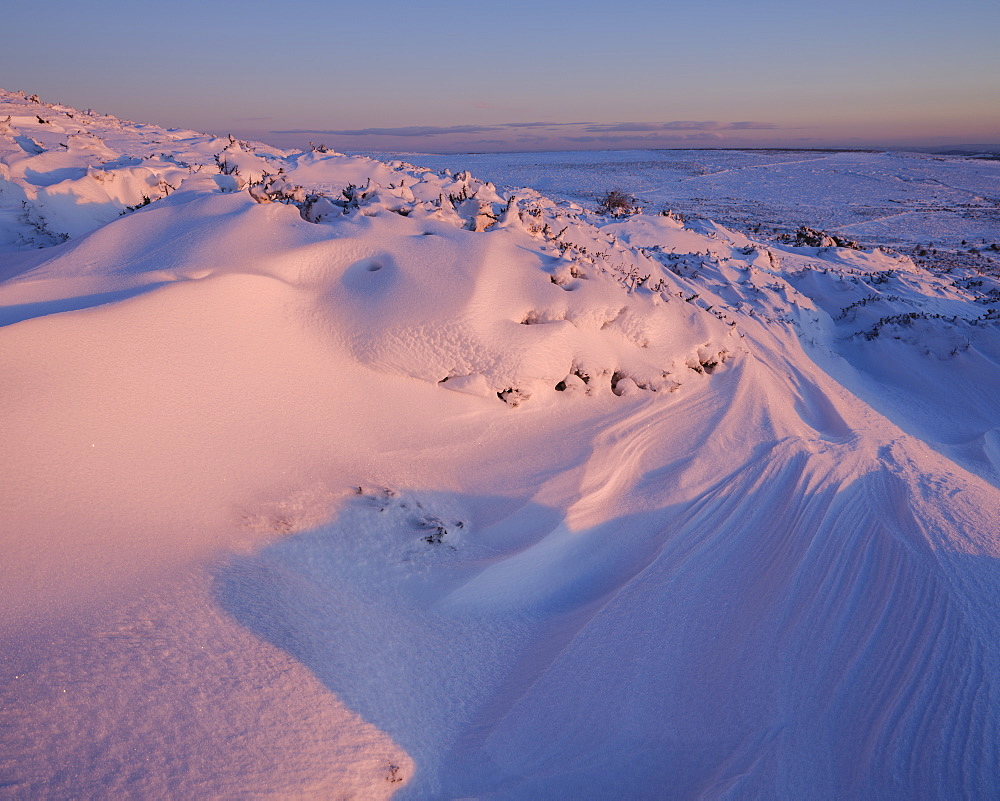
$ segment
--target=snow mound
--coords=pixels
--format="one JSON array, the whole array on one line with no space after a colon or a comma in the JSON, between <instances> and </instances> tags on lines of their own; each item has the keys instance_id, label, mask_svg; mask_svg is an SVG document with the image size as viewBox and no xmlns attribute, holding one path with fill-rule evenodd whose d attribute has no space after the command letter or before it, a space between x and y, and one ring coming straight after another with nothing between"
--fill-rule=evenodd
<instances>
[{"instance_id":1,"label":"snow mound","mask_svg":"<svg viewBox=\"0 0 1000 801\"><path fill-rule=\"evenodd\" d=\"M471 375L483 376L491 393L521 400L583 380L588 390L639 388L653 392L673 389L695 373L721 365L736 349L733 331L698 305L686 305L679 282L643 254L535 195L520 199L464 174L449 175L319 151L278 157L231 138L218 152L219 140L185 141L185 162L165 154L136 159L137 141L118 153L92 131L71 135L39 155L7 154L7 179L21 194L34 222L23 221L20 242L43 242L46 232L62 230L50 240L76 239L65 254L46 261L5 292L22 304L54 301L44 287L76 285L94 296L230 272L265 274L307 289L316 299L313 322L323 327L362 364L436 383ZM310 225L295 224L288 207Z\"/></svg>"},{"instance_id":2,"label":"snow mound","mask_svg":"<svg viewBox=\"0 0 1000 801\"><path fill-rule=\"evenodd\" d=\"M670 215L611 215L456 173L311 149L303 152L124 121L7 92L0 95L0 522L0 640L8 669L0 680L2 787L15 797L356 797L360 798L987 797L1000 780L1000 660L994 608L1000 577L1000 440L996 389L1000 384L1000 284L989 260L941 269L882 249L859 250L813 231L800 242L762 240L712 222Z\"/></svg>"}]
</instances>

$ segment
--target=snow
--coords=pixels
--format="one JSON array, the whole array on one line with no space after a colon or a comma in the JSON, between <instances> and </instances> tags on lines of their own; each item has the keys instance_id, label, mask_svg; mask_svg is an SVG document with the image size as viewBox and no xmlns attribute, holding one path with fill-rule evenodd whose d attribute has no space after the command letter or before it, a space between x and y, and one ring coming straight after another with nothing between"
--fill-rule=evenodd
<instances>
[{"instance_id":1,"label":"snow","mask_svg":"<svg viewBox=\"0 0 1000 801\"><path fill-rule=\"evenodd\" d=\"M891 238L851 220L901 194L943 192L935 219L975 216L976 236L996 241L994 163L906 154L707 154L699 205L674 191L694 181L672 155L483 156L471 175L462 156L440 171L317 150L301 153L86 113L0 93L0 140L0 494L2 709L0 795L11 798L252 796L381 798L987 797L1000 779L996 623L1000 518L1000 430L998 424L1000 255L914 226ZM602 217L586 199L627 178L614 160L629 159L649 186L617 185L690 215ZM804 246L777 237L804 224L821 229L831 219L868 249ZM739 225L750 204L727 196L737 179L782 230ZM816 190L830 182L851 199L817 216ZM515 185L527 169L555 199ZM708 206L731 211L714 221L696 216ZM979 192L976 209L961 205L965 190ZM556 191L574 176L583 194Z\"/></svg>"},{"instance_id":2,"label":"snow","mask_svg":"<svg viewBox=\"0 0 1000 801\"><path fill-rule=\"evenodd\" d=\"M469 154L454 156L423 154L394 154L431 167L458 166L498 185L529 186L544 194L594 206L609 190L618 189L634 195L649 212L670 208L758 234L793 231L802 224L847 236L873 246L881 244L907 250L918 244L953 247L996 243L1000 216L998 190L1000 162L979 158L887 151L658 150L559 153Z\"/></svg>"}]
</instances>

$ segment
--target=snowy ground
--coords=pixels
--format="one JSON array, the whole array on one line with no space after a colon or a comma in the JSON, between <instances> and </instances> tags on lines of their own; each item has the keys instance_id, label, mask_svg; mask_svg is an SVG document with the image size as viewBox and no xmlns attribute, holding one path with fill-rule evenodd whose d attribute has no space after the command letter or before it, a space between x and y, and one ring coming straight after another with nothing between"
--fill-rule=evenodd
<instances>
[{"instance_id":1,"label":"snowy ground","mask_svg":"<svg viewBox=\"0 0 1000 801\"><path fill-rule=\"evenodd\" d=\"M850 221L891 201L890 179L921 187L954 167L950 190L979 197L965 241L996 240L997 163L877 154L817 155L813 184L793 180L788 154L705 155L718 168L695 190L739 222L726 180L770 198L769 230L748 233L698 216L600 216L558 187L574 170L548 162L533 181L557 199L502 184L527 184L492 156L476 177L318 151L300 153L129 122L0 94L0 570L0 797L621 798L988 798L1000 781L1000 648L996 640L1000 545L1000 261L984 249L970 260L936 228L933 241L950 249L917 261L893 251L779 243L771 222L832 228L873 245ZM576 169L585 198L615 186L676 205L655 167L646 188L623 181L621 170ZM852 199L826 223L819 191L833 174ZM865 200L863 170L885 174ZM883 237L881 245L931 240L923 235ZM808 215L786 218L796 190Z\"/></svg>"},{"instance_id":2,"label":"snowy ground","mask_svg":"<svg viewBox=\"0 0 1000 801\"><path fill-rule=\"evenodd\" d=\"M499 185L530 186L545 194L592 206L611 189L627 191L642 201L649 213L669 208L687 215L710 218L722 224L766 236L792 232L802 224L850 237L871 247L882 245L909 252L917 248L966 253L1000 244L1000 168L996 163L977 158L902 152L816 151L664 150L557 153L479 154L451 156L417 154L397 156L429 167L463 169Z\"/></svg>"}]
</instances>

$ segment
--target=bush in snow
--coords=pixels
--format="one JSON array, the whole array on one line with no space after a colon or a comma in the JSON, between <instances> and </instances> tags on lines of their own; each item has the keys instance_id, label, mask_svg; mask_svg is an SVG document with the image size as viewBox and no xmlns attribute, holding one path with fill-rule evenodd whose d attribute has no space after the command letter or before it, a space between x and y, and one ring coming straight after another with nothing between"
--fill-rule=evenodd
<instances>
[{"instance_id":1,"label":"bush in snow","mask_svg":"<svg viewBox=\"0 0 1000 801\"><path fill-rule=\"evenodd\" d=\"M601 200L597 208L597 213L617 217L629 216L635 214L641 213L642 209L635 198L619 190L615 189L608 192Z\"/></svg>"},{"instance_id":2,"label":"bush in snow","mask_svg":"<svg viewBox=\"0 0 1000 801\"><path fill-rule=\"evenodd\" d=\"M840 247L860 250L861 246L857 241L813 229L803 225L794 233L794 240L789 234L781 238L791 240L795 246L827 247Z\"/></svg>"}]
</instances>

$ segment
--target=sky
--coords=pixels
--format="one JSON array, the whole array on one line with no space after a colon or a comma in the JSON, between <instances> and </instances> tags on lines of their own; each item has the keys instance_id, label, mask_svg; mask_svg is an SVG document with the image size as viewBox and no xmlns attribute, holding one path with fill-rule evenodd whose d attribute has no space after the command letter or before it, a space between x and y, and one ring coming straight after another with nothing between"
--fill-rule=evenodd
<instances>
[{"instance_id":1,"label":"sky","mask_svg":"<svg viewBox=\"0 0 1000 801\"><path fill-rule=\"evenodd\" d=\"M911 147L1000 142L1000 3L996 0L847 0L673 1L665 0L500 0L496 2L371 0L175 0L165 3L129 0L41 0L0 6L0 88L37 93L43 100L106 112L127 119L260 140L286 148L318 143L344 151L440 152L703 147Z\"/></svg>"}]
</instances>

